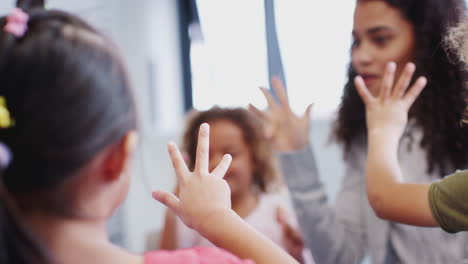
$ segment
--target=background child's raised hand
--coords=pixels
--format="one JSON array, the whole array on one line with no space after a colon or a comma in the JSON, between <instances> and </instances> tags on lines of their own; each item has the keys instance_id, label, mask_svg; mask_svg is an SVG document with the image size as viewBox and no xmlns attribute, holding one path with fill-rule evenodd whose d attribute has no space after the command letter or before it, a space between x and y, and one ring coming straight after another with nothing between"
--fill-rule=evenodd
<instances>
[{"instance_id":1,"label":"background child's raised hand","mask_svg":"<svg viewBox=\"0 0 468 264\"><path fill-rule=\"evenodd\" d=\"M410 89L406 92L415 71L415 65L412 63L408 63L396 84L394 82L394 78L396 70L396 64L393 62L389 62L386 68L379 93L376 98L370 93L365 84L361 76L355 77L355 84L358 92L366 106L366 115L367 127L369 135L373 133L390 133L388 136L399 139L403 132L407 122L408 113L409 109L423 89L427 82L426 77L419 77L414 83Z\"/></svg>"},{"instance_id":2,"label":"background child's raised hand","mask_svg":"<svg viewBox=\"0 0 468 264\"><path fill-rule=\"evenodd\" d=\"M169 152L178 181L179 190L178 197L168 192L162 191L157 191L152 194L154 198L167 206L177 214L187 226L195 229L199 228L204 219L217 212L222 212L231 208L230 191L228 184L223 178L229 166L232 159L230 155L225 155L215 169L210 174L209 169L209 127L207 123L200 126L195 167L193 172L189 171L182 155L175 144L170 143L168 147Z\"/></svg>"},{"instance_id":3,"label":"background child's raised hand","mask_svg":"<svg viewBox=\"0 0 468 264\"><path fill-rule=\"evenodd\" d=\"M278 207L276 211L276 218L277 222L281 225L283 233L284 240L287 252L297 260L301 263L304 263L303 254L304 246L304 242L301 234L298 229L291 224L288 220L289 218L288 213L283 207Z\"/></svg>"}]
</instances>

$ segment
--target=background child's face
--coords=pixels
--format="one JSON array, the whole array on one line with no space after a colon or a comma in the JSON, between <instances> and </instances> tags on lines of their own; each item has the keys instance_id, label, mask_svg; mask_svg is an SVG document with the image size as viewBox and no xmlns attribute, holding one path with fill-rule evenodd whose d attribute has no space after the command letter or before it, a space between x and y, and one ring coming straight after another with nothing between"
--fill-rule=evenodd
<instances>
[{"instance_id":1,"label":"background child's face","mask_svg":"<svg viewBox=\"0 0 468 264\"><path fill-rule=\"evenodd\" d=\"M396 76L399 76L399 72L406 63L413 60L415 45L415 34L412 25L403 16L399 10L390 6L385 1L357 1L354 17L352 56L352 64L357 73L362 76L367 86L373 95L377 95L385 67L388 62L392 61L396 62L398 67Z\"/></svg>"},{"instance_id":2,"label":"background child's face","mask_svg":"<svg viewBox=\"0 0 468 264\"><path fill-rule=\"evenodd\" d=\"M226 154L231 154L233 159L230 167L226 174L225 179L231 188L232 198L249 192L252 190L253 176L254 168L252 154L250 149L246 142L245 142L242 129L229 120L217 120L210 123L210 171L214 169L225 153Z\"/></svg>"}]
</instances>

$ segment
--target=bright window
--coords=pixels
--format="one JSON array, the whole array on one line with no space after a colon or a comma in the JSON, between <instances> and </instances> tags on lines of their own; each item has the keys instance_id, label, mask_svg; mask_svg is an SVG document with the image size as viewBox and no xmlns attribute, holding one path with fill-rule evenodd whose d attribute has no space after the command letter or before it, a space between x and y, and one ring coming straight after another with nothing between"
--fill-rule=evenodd
<instances>
[{"instance_id":1,"label":"bright window","mask_svg":"<svg viewBox=\"0 0 468 264\"><path fill-rule=\"evenodd\" d=\"M261 95L256 87L266 84L267 76L265 34L263 8L263 1L240 0L236 1L224 0L213 1L209 0L199 0L197 2L204 39L203 43L194 43L191 50L194 106L198 109L206 109L216 104L224 106L231 106L246 105L250 102L257 104L263 102Z\"/></svg>"},{"instance_id":2,"label":"bright window","mask_svg":"<svg viewBox=\"0 0 468 264\"><path fill-rule=\"evenodd\" d=\"M194 107L198 109L206 109L216 104L223 106L245 106L250 103L264 108L266 104L257 86L268 86L268 78L265 37L264 10L263 1L241 0L236 1L222 0L215 1L207 0L197 0L204 41L192 44L191 56L192 62ZM278 35L290 100L294 111L302 112L308 104L314 102L314 118L329 117L337 108L345 81L350 48L354 0L318 1L275 1L276 20Z\"/></svg>"}]
</instances>

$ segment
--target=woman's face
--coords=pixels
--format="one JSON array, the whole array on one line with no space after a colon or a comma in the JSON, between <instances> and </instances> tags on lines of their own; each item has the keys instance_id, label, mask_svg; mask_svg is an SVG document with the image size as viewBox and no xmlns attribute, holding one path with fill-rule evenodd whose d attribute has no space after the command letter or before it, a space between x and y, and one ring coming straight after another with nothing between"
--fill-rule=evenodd
<instances>
[{"instance_id":1,"label":"woman's face","mask_svg":"<svg viewBox=\"0 0 468 264\"><path fill-rule=\"evenodd\" d=\"M379 90L382 77L387 63L393 61L397 63L397 78L403 66L414 59L415 43L415 35L413 27L403 16L403 14L397 9L380 0L373 1L357 1L354 16L352 55L352 64L357 73L362 76L368 88L373 95L377 95Z\"/></svg>"}]
</instances>

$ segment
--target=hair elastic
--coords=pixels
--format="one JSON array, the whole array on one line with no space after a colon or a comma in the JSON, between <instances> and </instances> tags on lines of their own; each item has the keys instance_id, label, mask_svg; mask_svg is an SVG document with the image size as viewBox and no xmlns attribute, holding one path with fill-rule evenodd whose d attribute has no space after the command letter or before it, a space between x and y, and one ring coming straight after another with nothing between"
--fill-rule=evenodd
<instances>
[{"instance_id":1,"label":"hair elastic","mask_svg":"<svg viewBox=\"0 0 468 264\"><path fill-rule=\"evenodd\" d=\"M6 32L10 33L15 36L18 37L23 37L27 30L27 24L29 19L29 15L19 8L16 8L6 18L7 22L3 29Z\"/></svg>"}]
</instances>

